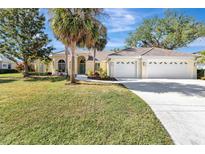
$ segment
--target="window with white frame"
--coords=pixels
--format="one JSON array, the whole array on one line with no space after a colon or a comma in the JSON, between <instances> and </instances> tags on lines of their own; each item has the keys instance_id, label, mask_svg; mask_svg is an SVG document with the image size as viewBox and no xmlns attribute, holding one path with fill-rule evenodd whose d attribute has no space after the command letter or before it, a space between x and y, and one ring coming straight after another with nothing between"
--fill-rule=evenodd
<instances>
[{"instance_id":1,"label":"window with white frame","mask_svg":"<svg viewBox=\"0 0 205 154\"><path fill-rule=\"evenodd\" d=\"M2 68L7 69L8 68L7 64L2 64Z\"/></svg>"}]
</instances>

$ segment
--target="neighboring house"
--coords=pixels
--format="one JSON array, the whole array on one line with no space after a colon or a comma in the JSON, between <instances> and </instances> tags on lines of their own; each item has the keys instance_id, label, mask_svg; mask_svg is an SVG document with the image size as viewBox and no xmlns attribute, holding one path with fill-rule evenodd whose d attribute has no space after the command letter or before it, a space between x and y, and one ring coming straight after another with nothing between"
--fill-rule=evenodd
<instances>
[{"instance_id":1,"label":"neighboring house","mask_svg":"<svg viewBox=\"0 0 205 154\"><path fill-rule=\"evenodd\" d=\"M10 60L1 54L0 55L0 69L16 69L16 63Z\"/></svg>"},{"instance_id":2,"label":"neighboring house","mask_svg":"<svg viewBox=\"0 0 205 154\"><path fill-rule=\"evenodd\" d=\"M96 64L97 68L101 68L107 72L108 76L115 77L143 78L181 78L194 79L197 77L196 58L193 54L178 52L159 48L129 48L117 52L113 52L107 51L97 52L96 57ZM89 70L93 70L93 52L78 52L76 56L76 62L75 66L76 74L87 74ZM63 50L62 52L54 53L51 57L52 61L49 67L51 72L54 74L58 74L58 72L65 72L65 53ZM68 61L70 61L70 57L68 57Z\"/></svg>"}]
</instances>

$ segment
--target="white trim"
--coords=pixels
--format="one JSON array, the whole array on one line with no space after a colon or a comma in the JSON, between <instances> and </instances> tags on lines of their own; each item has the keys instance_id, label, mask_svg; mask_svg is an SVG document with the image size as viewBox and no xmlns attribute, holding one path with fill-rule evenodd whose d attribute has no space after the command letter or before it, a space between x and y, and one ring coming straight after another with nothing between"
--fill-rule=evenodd
<instances>
[{"instance_id":1,"label":"white trim","mask_svg":"<svg viewBox=\"0 0 205 154\"><path fill-rule=\"evenodd\" d=\"M195 57L190 57L192 56L188 57L190 56L180 56L182 57L178 56L142 56L142 59L146 60L149 59L195 59Z\"/></svg>"},{"instance_id":2,"label":"white trim","mask_svg":"<svg viewBox=\"0 0 205 154\"><path fill-rule=\"evenodd\" d=\"M140 59L142 57L140 56L108 56L108 60L109 58L114 59Z\"/></svg>"}]
</instances>

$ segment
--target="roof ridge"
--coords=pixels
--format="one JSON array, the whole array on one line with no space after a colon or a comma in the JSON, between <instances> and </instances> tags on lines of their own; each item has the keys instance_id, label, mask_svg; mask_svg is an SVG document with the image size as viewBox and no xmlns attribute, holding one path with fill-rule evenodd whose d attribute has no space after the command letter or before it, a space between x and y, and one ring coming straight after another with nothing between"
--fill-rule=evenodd
<instances>
[{"instance_id":1,"label":"roof ridge","mask_svg":"<svg viewBox=\"0 0 205 154\"><path fill-rule=\"evenodd\" d=\"M142 56L146 54L155 48L153 46L152 48L145 52L140 56Z\"/></svg>"}]
</instances>

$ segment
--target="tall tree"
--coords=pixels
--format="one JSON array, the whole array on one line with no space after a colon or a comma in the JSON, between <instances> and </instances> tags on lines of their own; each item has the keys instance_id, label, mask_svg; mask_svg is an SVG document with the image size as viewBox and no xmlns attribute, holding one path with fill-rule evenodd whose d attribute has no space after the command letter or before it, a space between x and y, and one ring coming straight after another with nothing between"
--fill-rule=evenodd
<instances>
[{"instance_id":1,"label":"tall tree","mask_svg":"<svg viewBox=\"0 0 205 154\"><path fill-rule=\"evenodd\" d=\"M24 65L24 77L28 76L28 67L29 63L36 59L47 60L48 60L50 54L53 49L53 47L47 45L50 41L48 38L47 34L44 33L45 25L44 27L45 21L45 17L39 13L39 9L0 9L0 53L2 53L7 57L10 59L15 61L17 59L23 61Z\"/></svg>"},{"instance_id":2,"label":"tall tree","mask_svg":"<svg viewBox=\"0 0 205 154\"><path fill-rule=\"evenodd\" d=\"M155 17L147 19L145 19L141 25L137 28L135 32L131 33L126 41L126 45L130 47L156 47L170 49L174 49L182 47L184 47L188 44L192 42L197 38L205 36L205 27L204 23L198 22L192 17L188 16L185 15L175 11L170 10L166 10L164 18Z\"/></svg>"},{"instance_id":3,"label":"tall tree","mask_svg":"<svg viewBox=\"0 0 205 154\"><path fill-rule=\"evenodd\" d=\"M69 71L68 64L68 51L69 53L68 48L69 47L65 46L65 67L66 77L68 81L68 69Z\"/></svg>"},{"instance_id":4,"label":"tall tree","mask_svg":"<svg viewBox=\"0 0 205 154\"><path fill-rule=\"evenodd\" d=\"M201 63L205 63L205 51L201 51L200 53L199 51L199 55L200 55L197 60L197 62Z\"/></svg>"},{"instance_id":5,"label":"tall tree","mask_svg":"<svg viewBox=\"0 0 205 154\"><path fill-rule=\"evenodd\" d=\"M97 39L96 39L94 44L92 48L93 48L93 64L94 72L96 71L96 67L95 63L96 57L96 52L98 51L102 51L105 47L107 43L107 30L105 26L100 24L98 24L99 29L98 30L99 35L98 35Z\"/></svg>"},{"instance_id":6,"label":"tall tree","mask_svg":"<svg viewBox=\"0 0 205 154\"><path fill-rule=\"evenodd\" d=\"M95 62L96 60L96 55L97 51L102 51L105 47L107 43L107 28L99 21L95 19L93 19L94 23L94 30L90 33L93 33L93 35L87 36L82 37L79 41L78 43L80 47L84 47L86 43L86 47L90 50L93 50L93 72L97 71L96 70ZM89 36L89 40L88 38ZM88 40L90 41L87 41Z\"/></svg>"},{"instance_id":7,"label":"tall tree","mask_svg":"<svg viewBox=\"0 0 205 154\"><path fill-rule=\"evenodd\" d=\"M83 45L85 46L90 45L92 41L93 43L93 38L97 37L97 32L95 28L95 23L94 19L97 20L97 17L102 13L102 9L90 9L70 8L67 8L63 9L51 9L51 26L57 38L61 41L68 47L70 47L71 51L71 60L70 75L70 79L71 83L75 83L75 62L76 50L80 43L85 43ZM80 41L82 38L86 38L84 42Z\"/></svg>"}]
</instances>

